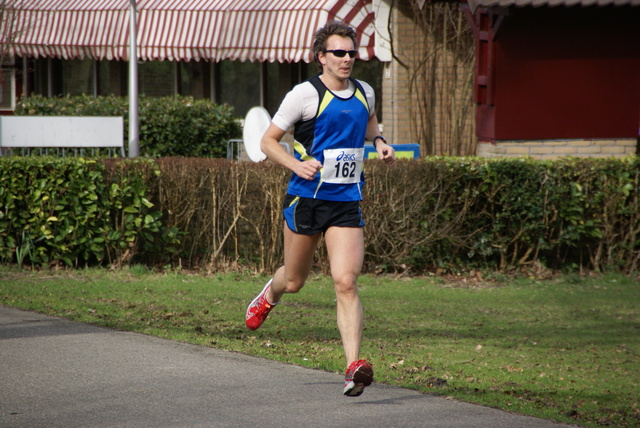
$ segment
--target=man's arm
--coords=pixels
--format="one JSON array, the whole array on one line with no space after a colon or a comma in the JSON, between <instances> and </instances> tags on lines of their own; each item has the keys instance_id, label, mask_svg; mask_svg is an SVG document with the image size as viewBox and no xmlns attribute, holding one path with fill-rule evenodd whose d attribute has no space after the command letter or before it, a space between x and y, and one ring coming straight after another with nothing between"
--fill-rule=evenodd
<instances>
[{"instance_id":1,"label":"man's arm","mask_svg":"<svg viewBox=\"0 0 640 428\"><path fill-rule=\"evenodd\" d=\"M380 131L379 126L376 115L374 113L369 119L367 126L366 138L373 142L379 157L382 160L387 164L391 165L396 162L395 154L395 150L387 143L386 139L384 140L379 138L374 141L375 138L382 135Z\"/></svg>"},{"instance_id":2,"label":"man's arm","mask_svg":"<svg viewBox=\"0 0 640 428\"><path fill-rule=\"evenodd\" d=\"M300 161L290 154L279 143L286 133L277 126L271 123L261 140L260 145L261 149L269 159L289 169L300 177L311 181L316 175L318 171L322 168L322 164L316 160Z\"/></svg>"}]
</instances>

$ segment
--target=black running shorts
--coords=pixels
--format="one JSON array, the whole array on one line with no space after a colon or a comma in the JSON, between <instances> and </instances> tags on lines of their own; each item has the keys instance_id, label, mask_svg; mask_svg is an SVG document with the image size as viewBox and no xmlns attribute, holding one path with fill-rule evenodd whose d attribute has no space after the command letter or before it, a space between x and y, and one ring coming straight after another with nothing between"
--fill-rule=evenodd
<instances>
[{"instance_id":1,"label":"black running shorts","mask_svg":"<svg viewBox=\"0 0 640 428\"><path fill-rule=\"evenodd\" d=\"M293 232L306 235L313 235L320 232L325 232L328 228L333 226L340 227L362 227L365 225L359 201L345 202L329 201L286 195L284 203L284 217L287 225Z\"/></svg>"}]
</instances>

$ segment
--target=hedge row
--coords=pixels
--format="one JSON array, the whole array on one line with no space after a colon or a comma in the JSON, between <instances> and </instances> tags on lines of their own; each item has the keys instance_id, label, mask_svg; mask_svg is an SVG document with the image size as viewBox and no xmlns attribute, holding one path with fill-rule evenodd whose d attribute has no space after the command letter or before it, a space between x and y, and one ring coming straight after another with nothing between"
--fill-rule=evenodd
<instances>
[{"instance_id":1,"label":"hedge row","mask_svg":"<svg viewBox=\"0 0 640 428\"><path fill-rule=\"evenodd\" d=\"M161 157L174 156L226 158L228 140L240 138L241 128L235 117L233 108L227 105L218 105L205 100L198 100L182 96L159 98L140 96L139 101L139 131L140 155L147 157ZM128 98L112 96L101 97L83 96L70 96L51 98L35 95L21 99L16 108L16 115L43 116L121 116L124 120L124 130L123 141L128 143ZM125 143L125 151L129 145Z\"/></svg>"},{"instance_id":2,"label":"hedge row","mask_svg":"<svg viewBox=\"0 0 640 428\"><path fill-rule=\"evenodd\" d=\"M394 270L402 262L412 270L437 269L493 268L499 270L513 269L540 263L550 268L637 271L640 266L640 161L638 157L625 159L567 159L556 161L538 161L527 159L501 159L497 160L448 158L434 159L416 163L403 163L401 168L382 169L377 165L369 171L369 183L365 199L373 202L368 205L371 220L382 226L368 231L373 259L382 264L389 258L395 259Z\"/></svg>"},{"instance_id":3,"label":"hedge row","mask_svg":"<svg viewBox=\"0 0 640 428\"><path fill-rule=\"evenodd\" d=\"M504 271L536 265L568 270L589 269L637 272L640 266L640 162L639 158L541 161L519 159L435 158L423 160L404 160L390 168L376 160L366 161L366 181L364 198L366 259L365 272L409 272L417 274L435 270L458 271L480 268ZM241 265L269 272L282 262L282 229L281 208L289 172L268 162L258 164L203 158L165 158L147 162L122 160L99 163L75 159L0 159L0 259L38 264L62 262L71 265L140 263L217 270ZM320 266L327 267L324 249L316 254Z\"/></svg>"},{"instance_id":4,"label":"hedge row","mask_svg":"<svg viewBox=\"0 0 640 428\"><path fill-rule=\"evenodd\" d=\"M18 157L0 157L0 260L35 265L58 264L63 263L70 266L101 264L120 265L132 259L137 252L155 252L154 244L164 238L169 248L177 231L170 231L163 227L160 221L162 215L148 199L148 183L158 171L153 163L146 161L111 163L80 158Z\"/></svg>"}]
</instances>

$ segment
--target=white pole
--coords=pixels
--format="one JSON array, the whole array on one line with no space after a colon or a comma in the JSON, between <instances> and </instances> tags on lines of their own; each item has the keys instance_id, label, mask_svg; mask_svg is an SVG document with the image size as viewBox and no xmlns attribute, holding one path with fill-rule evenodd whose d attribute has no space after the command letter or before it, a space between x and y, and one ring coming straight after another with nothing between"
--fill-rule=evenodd
<instances>
[{"instance_id":1,"label":"white pole","mask_svg":"<svg viewBox=\"0 0 640 428\"><path fill-rule=\"evenodd\" d=\"M136 0L130 0L130 27L129 50L129 141L129 157L131 158L139 156L139 129L138 106L138 83L137 52L137 23Z\"/></svg>"}]
</instances>

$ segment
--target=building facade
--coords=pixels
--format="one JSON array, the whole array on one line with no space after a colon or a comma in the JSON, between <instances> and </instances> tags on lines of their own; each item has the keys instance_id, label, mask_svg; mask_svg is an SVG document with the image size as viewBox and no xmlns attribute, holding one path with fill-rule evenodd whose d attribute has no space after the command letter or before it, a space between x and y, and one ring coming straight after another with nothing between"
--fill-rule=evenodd
<instances>
[{"instance_id":1,"label":"building facade","mask_svg":"<svg viewBox=\"0 0 640 428\"><path fill-rule=\"evenodd\" d=\"M315 30L332 18L345 21L359 32L359 52L353 76L368 82L376 89L378 118L388 139L395 144L419 143L422 156L434 155L527 156L548 160L563 156L624 156L637 153L640 124L640 33L640 0L618 0L615 8L605 0L552 7L548 0L471 0L467 3L414 0L284 0L278 3L253 0L138 0L135 12L139 93L148 96L184 95L232 105L241 119L252 106L264 106L273 116L285 94L298 83L318 72L309 49ZM0 114L11 114L20 97L31 95L127 95L132 77L129 70L130 1L124 0L17 0L4 2L2 29L2 80Z\"/></svg>"},{"instance_id":2,"label":"building facade","mask_svg":"<svg viewBox=\"0 0 640 428\"><path fill-rule=\"evenodd\" d=\"M476 43L474 82L474 100L476 104L476 129L479 156L513 157L528 156L541 159L553 159L570 155L578 157L621 157L639 153L640 120L640 0L561 1L537 0L469 0L468 15Z\"/></svg>"},{"instance_id":3,"label":"building facade","mask_svg":"<svg viewBox=\"0 0 640 428\"><path fill-rule=\"evenodd\" d=\"M359 53L353 75L370 83L376 89L378 118L388 138L396 144L419 143L423 154L448 154L446 145L440 144L445 126L436 126L438 108L431 106L426 114L417 93L428 91L422 79L415 79L422 71L418 65L427 39L418 19L428 6L420 1L401 2L396 6L389 0L291 0L265 6L269 2L216 0L198 2L190 1L140 0L136 11L138 30L138 93L150 96L170 96L178 94L232 105L241 119L252 106L261 105L273 115L286 92L294 85L318 72L309 50L314 31L330 19L343 20L355 28L359 36ZM33 94L48 96L90 94L127 96L130 78L128 64L129 28L127 20L131 13L128 0L20 0L18 9L6 14L4 33L5 57L14 59L3 71L6 94L0 109L9 115L20 97ZM464 124L467 150L450 154L473 154L473 121ZM429 123L432 131L424 132L424 123ZM448 74L439 70L440 77Z\"/></svg>"}]
</instances>

